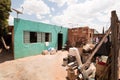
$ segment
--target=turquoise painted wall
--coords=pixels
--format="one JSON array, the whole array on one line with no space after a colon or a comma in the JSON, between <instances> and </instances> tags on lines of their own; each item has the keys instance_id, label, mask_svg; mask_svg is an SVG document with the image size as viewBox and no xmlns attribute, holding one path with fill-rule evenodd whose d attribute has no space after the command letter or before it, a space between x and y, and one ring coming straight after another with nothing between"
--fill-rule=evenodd
<instances>
[{"instance_id":1,"label":"turquoise painted wall","mask_svg":"<svg viewBox=\"0 0 120 80\"><path fill-rule=\"evenodd\" d=\"M58 44L57 40L58 34L60 31L60 29L63 34L63 45L66 43L67 39L67 37L68 29L63 27L62 28L59 26L54 25L46 24L43 23L30 21L21 19L16 19L15 17L14 22L14 57L15 59L19 58L23 58L23 57L35 55L39 54L44 50L46 49L45 42L33 43L24 43L24 36L23 32L26 31L42 32L48 32L52 34L52 40L49 44L49 47L55 47L53 48L57 49L57 44Z\"/></svg>"}]
</instances>

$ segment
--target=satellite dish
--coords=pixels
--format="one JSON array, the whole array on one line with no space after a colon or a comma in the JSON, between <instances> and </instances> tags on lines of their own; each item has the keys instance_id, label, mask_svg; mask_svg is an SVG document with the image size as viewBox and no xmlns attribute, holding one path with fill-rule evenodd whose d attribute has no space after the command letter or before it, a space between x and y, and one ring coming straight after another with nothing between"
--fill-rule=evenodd
<instances>
[{"instance_id":1,"label":"satellite dish","mask_svg":"<svg viewBox=\"0 0 120 80\"><path fill-rule=\"evenodd\" d=\"M22 8L22 12L17 10L17 9L12 8L12 10L14 10L17 14L17 19L19 14L23 14L23 6Z\"/></svg>"}]
</instances>

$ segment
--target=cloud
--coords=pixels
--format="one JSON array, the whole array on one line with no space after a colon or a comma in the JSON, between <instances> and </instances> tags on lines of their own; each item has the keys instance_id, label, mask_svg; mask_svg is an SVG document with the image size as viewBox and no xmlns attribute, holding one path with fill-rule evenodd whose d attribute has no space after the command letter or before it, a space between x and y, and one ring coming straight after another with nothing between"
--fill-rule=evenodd
<instances>
[{"instance_id":1,"label":"cloud","mask_svg":"<svg viewBox=\"0 0 120 80\"><path fill-rule=\"evenodd\" d=\"M24 3L20 6L23 6L24 10L24 13L30 15L32 15L33 14L34 16L35 14L38 19L42 19L44 15L51 13L50 12L50 8L41 0L24 0Z\"/></svg>"},{"instance_id":2,"label":"cloud","mask_svg":"<svg viewBox=\"0 0 120 80\"><path fill-rule=\"evenodd\" d=\"M79 2L77 1L79 0L48 0L50 1L57 4L59 6L57 7L62 7L66 2L68 6L69 5Z\"/></svg>"},{"instance_id":3,"label":"cloud","mask_svg":"<svg viewBox=\"0 0 120 80\"><path fill-rule=\"evenodd\" d=\"M56 10L53 8L50 9L54 12Z\"/></svg>"},{"instance_id":4,"label":"cloud","mask_svg":"<svg viewBox=\"0 0 120 80\"><path fill-rule=\"evenodd\" d=\"M63 6L65 4L66 0L48 0L50 1L57 4L59 7Z\"/></svg>"},{"instance_id":5,"label":"cloud","mask_svg":"<svg viewBox=\"0 0 120 80\"><path fill-rule=\"evenodd\" d=\"M67 5L69 6L70 5L77 4L78 2L78 0L66 0Z\"/></svg>"},{"instance_id":6,"label":"cloud","mask_svg":"<svg viewBox=\"0 0 120 80\"><path fill-rule=\"evenodd\" d=\"M50 13L49 17L51 18L52 16Z\"/></svg>"},{"instance_id":7,"label":"cloud","mask_svg":"<svg viewBox=\"0 0 120 80\"><path fill-rule=\"evenodd\" d=\"M44 0L24 0L23 4L22 3L21 7L23 6L24 8L24 14L33 15L34 15L41 21L47 23L63 26L68 27L81 26L81 27L88 26L92 28L94 28L100 32L102 32L103 25L105 27L109 27L110 23L110 19L111 13L112 10L116 10L118 14L118 17L120 17L120 0L84 0L86 1L80 0L48 0L51 1L46 3L45 4ZM51 7L49 6L50 2L55 3L58 7L57 7L53 5ZM65 8L63 7L65 4ZM59 9L60 7L60 11Z\"/></svg>"},{"instance_id":8,"label":"cloud","mask_svg":"<svg viewBox=\"0 0 120 80\"><path fill-rule=\"evenodd\" d=\"M104 26L106 27L108 23L109 21L110 23L110 14L111 10L115 9L119 10L120 0L113 0L115 1L111 0L87 0L83 3L74 3L68 6L62 13L62 14L54 16L53 17L51 20L52 23L57 25L61 25L69 27L70 26L69 23L73 24L74 25L86 26L87 25L98 30L100 32L102 32L103 25ZM67 3L68 5L69 0Z\"/></svg>"},{"instance_id":9,"label":"cloud","mask_svg":"<svg viewBox=\"0 0 120 80\"><path fill-rule=\"evenodd\" d=\"M8 21L9 25L13 25L14 19L14 17L10 15Z\"/></svg>"}]
</instances>

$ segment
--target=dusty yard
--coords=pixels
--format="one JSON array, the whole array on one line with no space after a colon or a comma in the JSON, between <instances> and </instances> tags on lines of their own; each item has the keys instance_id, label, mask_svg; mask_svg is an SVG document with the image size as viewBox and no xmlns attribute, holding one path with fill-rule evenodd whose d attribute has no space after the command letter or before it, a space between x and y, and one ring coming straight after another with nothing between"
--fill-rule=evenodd
<instances>
[{"instance_id":1,"label":"dusty yard","mask_svg":"<svg viewBox=\"0 0 120 80\"><path fill-rule=\"evenodd\" d=\"M60 52L56 52L58 53L54 55L39 55L25 58L21 59L14 60L12 61L8 61L0 64L0 80L66 80L66 78L65 78L67 74L66 75L66 71L65 67L62 67L62 61L63 57L67 56L68 51L67 53L67 51L61 52L63 51L58 51Z\"/></svg>"}]
</instances>

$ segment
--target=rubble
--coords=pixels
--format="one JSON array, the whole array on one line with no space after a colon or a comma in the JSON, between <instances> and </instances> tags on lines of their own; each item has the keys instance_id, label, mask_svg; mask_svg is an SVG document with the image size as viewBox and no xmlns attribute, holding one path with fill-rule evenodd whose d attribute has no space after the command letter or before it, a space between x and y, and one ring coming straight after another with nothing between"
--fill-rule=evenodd
<instances>
[{"instance_id":1,"label":"rubble","mask_svg":"<svg viewBox=\"0 0 120 80\"><path fill-rule=\"evenodd\" d=\"M53 48L49 48L51 49L45 50L42 51L42 55L53 55L57 53L57 50Z\"/></svg>"},{"instance_id":2,"label":"rubble","mask_svg":"<svg viewBox=\"0 0 120 80\"><path fill-rule=\"evenodd\" d=\"M101 73L107 68L99 63L102 63L107 64L104 62L107 62L108 57L104 56L101 57L101 61L100 58L97 62L97 59L92 61L93 58L95 54L100 47L106 39L106 38L109 34L110 30L110 28L106 33L105 35L96 47L95 46L94 44L87 44L82 47L82 49L74 48L76 47L70 48L69 47L69 52L67 64L68 69L67 70L68 76L67 76L69 80L72 80L79 79L77 80L81 79L85 80L89 79L93 79L98 78L96 79L100 80L99 78L101 77ZM75 70L77 70L77 74L76 72ZM65 58L64 60L66 60ZM86 54L88 55L85 55ZM83 56L84 55L86 56Z\"/></svg>"}]
</instances>

